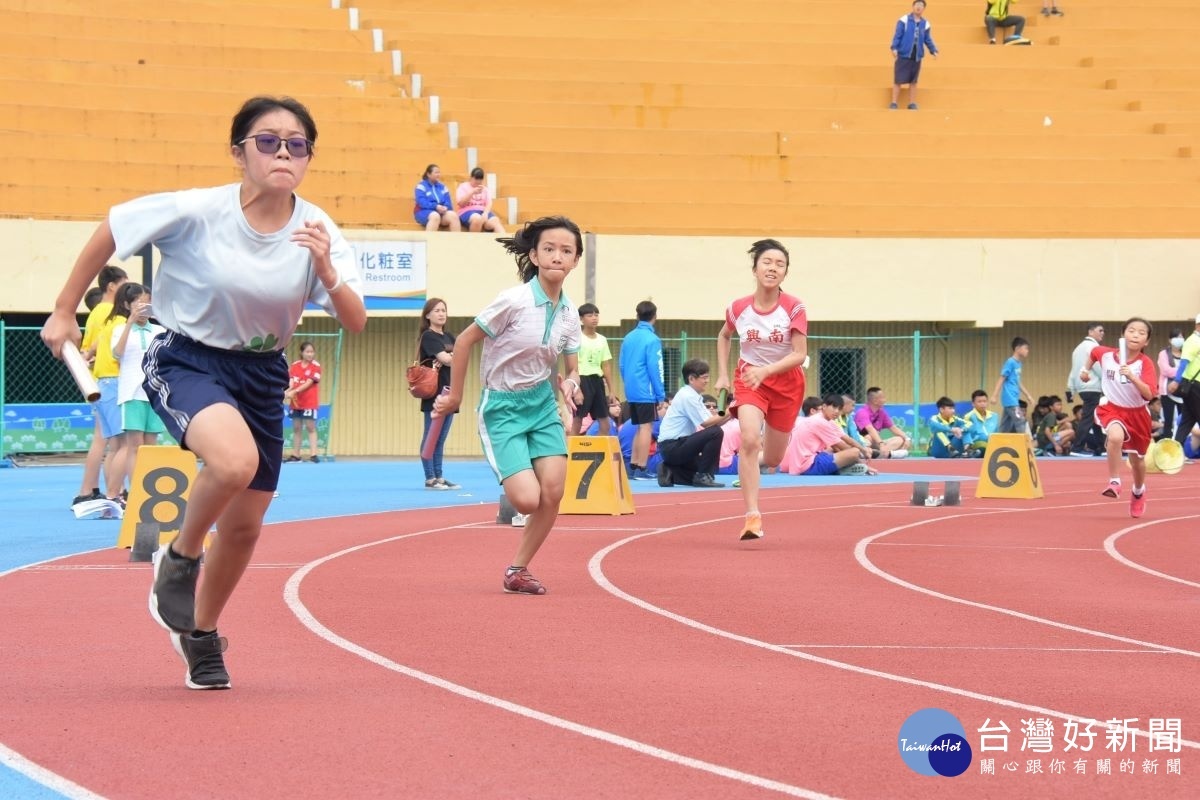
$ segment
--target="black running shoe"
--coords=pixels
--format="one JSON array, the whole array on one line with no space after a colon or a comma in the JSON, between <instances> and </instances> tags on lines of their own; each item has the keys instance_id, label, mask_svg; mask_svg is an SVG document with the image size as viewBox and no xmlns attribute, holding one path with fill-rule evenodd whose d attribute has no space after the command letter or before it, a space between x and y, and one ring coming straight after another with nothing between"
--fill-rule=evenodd
<instances>
[{"instance_id":1,"label":"black running shoe","mask_svg":"<svg viewBox=\"0 0 1200 800\"><path fill-rule=\"evenodd\" d=\"M103 496L99 490L100 489L93 489L91 493L87 495L79 495L74 498L71 505L73 507L80 503L94 500L103 499Z\"/></svg>"},{"instance_id":2,"label":"black running shoe","mask_svg":"<svg viewBox=\"0 0 1200 800\"><path fill-rule=\"evenodd\" d=\"M153 583L149 598L149 610L155 620L162 626L175 633L190 634L195 628L195 593L201 560L181 557L169 551L170 543L161 547L153 554Z\"/></svg>"},{"instance_id":3,"label":"black running shoe","mask_svg":"<svg viewBox=\"0 0 1200 800\"><path fill-rule=\"evenodd\" d=\"M227 689L231 687L230 679L224 664L222 655L228 645L227 638L219 636L214 632L198 636L190 634L171 633L172 644L188 666L184 681L188 688L200 690L215 689Z\"/></svg>"}]
</instances>

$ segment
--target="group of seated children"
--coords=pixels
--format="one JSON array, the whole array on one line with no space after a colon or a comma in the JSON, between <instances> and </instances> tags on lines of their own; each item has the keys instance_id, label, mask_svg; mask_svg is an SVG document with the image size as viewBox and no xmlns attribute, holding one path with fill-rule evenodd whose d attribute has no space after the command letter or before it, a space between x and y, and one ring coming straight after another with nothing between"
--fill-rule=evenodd
<instances>
[{"instance_id":1,"label":"group of seated children","mask_svg":"<svg viewBox=\"0 0 1200 800\"><path fill-rule=\"evenodd\" d=\"M976 390L972 395L972 408L965 416L958 417L954 401L944 395L937 402L937 412L929 420L931 438L928 452L930 456L937 458L982 457L990 435L998 429L1000 414L989 410L989 396L984 390Z\"/></svg>"},{"instance_id":2,"label":"group of seated children","mask_svg":"<svg viewBox=\"0 0 1200 800\"><path fill-rule=\"evenodd\" d=\"M976 390L972 395L972 410L962 417L957 415L955 403L951 398L944 396L937 401L937 412L928 421L931 436L928 454L936 458L983 457L989 437L998 429L1000 414L989 410L989 396L984 390ZM1035 455L1061 456L1070 454L1081 416L1082 406L1076 404L1071 415L1063 411L1063 399L1054 395L1040 397L1028 417L1034 424L1028 435L1032 437Z\"/></svg>"}]
</instances>

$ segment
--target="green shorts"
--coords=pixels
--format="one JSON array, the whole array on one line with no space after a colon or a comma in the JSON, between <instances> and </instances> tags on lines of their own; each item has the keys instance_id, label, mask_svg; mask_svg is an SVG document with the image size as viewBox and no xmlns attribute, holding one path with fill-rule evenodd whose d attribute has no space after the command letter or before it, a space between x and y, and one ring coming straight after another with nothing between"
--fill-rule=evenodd
<instances>
[{"instance_id":1,"label":"green shorts","mask_svg":"<svg viewBox=\"0 0 1200 800\"><path fill-rule=\"evenodd\" d=\"M567 456L565 432L551 384L547 381L530 389L514 392L485 389L477 409L478 429L485 456L500 482L521 471L531 469L533 459L550 456Z\"/></svg>"},{"instance_id":2,"label":"green shorts","mask_svg":"<svg viewBox=\"0 0 1200 800\"><path fill-rule=\"evenodd\" d=\"M165 426L162 421L154 411L148 401L138 400L130 400L120 404L123 431L131 432L142 432L152 434L161 434L166 432Z\"/></svg>"}]
</instances>

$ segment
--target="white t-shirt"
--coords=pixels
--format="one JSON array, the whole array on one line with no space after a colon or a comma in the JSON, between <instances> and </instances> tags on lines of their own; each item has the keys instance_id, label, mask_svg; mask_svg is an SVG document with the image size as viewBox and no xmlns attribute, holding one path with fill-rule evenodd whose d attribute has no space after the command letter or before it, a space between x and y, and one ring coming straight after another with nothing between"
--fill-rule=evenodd
<instances>
[{"instance_id":1,"label":"white t-shirt","mask_svg":"<svg viewBox=\"0 0 1200 800\"><path fill-rule=\"evenodd\" d=\"M336 317L331 299L317 276L308 250L290 241L291 234L307 221L322 221L331 238L331 260L340 278L361 297L362 289L352 248L326 213L296 195L293 217L278 231L264 235L251 229L240 207L240 185L236 184L145 196L113 207L108 215L119 259L127 258L150 242L163 254L153 285L153 314L165 327L211 347L233 350L282 351L293 335L309 300Z\"/></svg>"},{"instance_id":2,"label":"white t-shirt","mask_svg":"<svg viewBox=\"0 0 1200 800\"><path fill-rule=\"evenodd\" d=\"M119 364L117 404L135 400L149 401L142 386L145 376L142 368L143 358L153 339L159 334L164 332L164 328L155 324L133 325L127 338L125 348L121 356L116 356L116 347L126 326L122 323L113 329L111 341L114 356Z\"/></svg>"},{"instance_id":3,"label":"white t-shirt","mask_svg":"<svg viewBox=\"0 0 1200 800\"><path fill-rule=\"evenodd\" d=\"M577 310L563 292L555 307L535 279L502 292L474 320L487 336L484 342L480 370L482 383L485 388L504 391L519 391L531 388L548 379L562 353L575 354L580 348L581 328Z\"/></svg>"},{"instance_id":4,"label":"white t-shirt","mask_svg":"<svg viewBox=\"0 0 1200 800\"><path fill-rule=\"evenodd\" d=\"M740 345L740 360L755 366L765 366L785 358L793 352L791 343L793 332L807 336L807 321L805 305L799 299L781 292L777 304L771 309L760 311L755 308L753 296L743 297L731 303L726 312L726 324L738 333Z\"/></svg>"},{"instance_id":5,"label":"white t-shirt","mask_svg":"<svg viewBox=\"0 0 1200 800\"><path fill-rule=\"evenodd\" d=\"M1106 400L1118 406L1129 408L1145 407L1149 402L1132 382L1123 382L1120 373L1119 351L1114 348L1099 346L1092 348L1091 355L1095 362L1099 364L1101 373L1101 388ZM1144 353L1140 353L1127 362L1133 374L1143 382L1154 388L1156 379L1155 365Z\"/></svg>"}]
</instances>

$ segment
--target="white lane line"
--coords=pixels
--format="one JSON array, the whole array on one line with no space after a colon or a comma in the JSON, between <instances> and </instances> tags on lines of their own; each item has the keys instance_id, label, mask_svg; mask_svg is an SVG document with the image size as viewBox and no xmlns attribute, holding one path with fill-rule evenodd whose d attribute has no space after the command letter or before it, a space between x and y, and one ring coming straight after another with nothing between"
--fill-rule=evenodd
<instances>
[{"instance_id":1,"label":"white lane line","mask_svg":"<svg viewBox=\"0 0 1200 800\"><path fill-rule=\"evenodd\" d=\"M963 697L977 701L1075 722L1103 726L1105 721L1042 707L983 693L860 666L790 649L786 647L728 631L670 611L626 592L611 582L603 572L603 560L608 554L625 545L643 538L728 520L741 520L739 516L678 525L628 537L612 544L595 553L589 561L589 574L598 585L616 597L642 609L704 633L818 664L870 677ZM1181 746L1200 750L1200 742L1178 739ZM1131 734L1153 740L1150 732L1130 727ZM828 510L842 507L805 508L803 511Z\"/></svg>"},{"instance_id":2,"label":"white lane line","mask_svg":"<svg viewBox=\"0 0 1200 800\"><path fill-rule=\"evenodd\" d=\"M1182 655L1200 658L1199 652L1082 627L1002 607L950 595L912 583L889 573L874 564L867 555L867 548L877 540L901 531L922 527L928 524L989 515L991 511L984 511L940 517L935 520L924 520L893 527L862 539L855 546L854 555L859 564L866 570L890 583L936 599L1011 616L1019 619L1060 629L1134 645L1141 648L1157 649ZM1061 506L1051 508L1071 508L1075 506Z\"/></svg>"},{"instance_id":3,"label":"white lane line","mask_svg":"<svg viewBox=\"0 0 1200 800\"><path fill-rule=\"evenodd\" d=\"M372 547L414 537L472 526L468 524L404 534L347 548L313 561L300 568L286 583L283 594L285 603L297 618L318 637L373 664L471 700L557 728L630 750L636 753L785 795L813 800L832 800L831 796L677 753L607 731L578 723L469 688L439 677L393 661L335 633L317 620L300 599L300 586L306 576L318 567L337 558Z\"/></svg>"},{"instance_id":4,"label":"white lane line","mask_svg":"<svg viewBox=\"0 0 1200 800\"><path fill-rule=\"evenodd\" d=\"M880 542L875 545L882 547L922 547L945 548L982 549L1010 549L1026 551L1057 551L1080 552L1103 552L1103 548L1071 547L1052 547L1013 545L999 545L960 543L948 543L942 544L930 543Z\"/></svg>"},{"instance_id":5,"label":"white lane line","mask_svg":"<svg viewBox=\"0 0 1200 800\"><path fill-rule=\"evenodd\" d=\"M923 650L946 651L1001 651L1083 653L1120 653L1165 655L1173 655L1163 650L1153 649L1093 648L1044 647L1020 646L966 646L906 645L823 644L782 644L783 647L802 650L817 649L856 649L879 650Z\"/></svg>"},{"instance_id":6,"label":"white lane line","mask_svg":"<svg viewBox=\"0 0 1200 800\"><path fill-rule=\"evenodd\" d=\"M6 767L62 795L69 800L104 800L104 796L95 793L66 778L39 765L0 743L0 766Z\"/></svg>"},{"instance_id":7,"label":"white lane line","mask_svg":"<svg viewBox=\"0 0 1200 800\"><path fill-rule=\"evenodd\" d=\"M1114 559L1126 566L1153 576L1196 588L1200 588L1200 583L1158 571L1136 562L1122 555L1116 548L1116 543L1123 535L1154 525L1196 518L1200 515L1189 515L1146 522L1128 527L1112 534L1104 542L1104 550Z\"/></svg>"}]
</instances>

